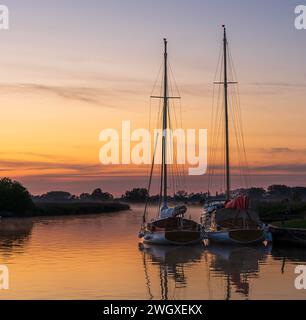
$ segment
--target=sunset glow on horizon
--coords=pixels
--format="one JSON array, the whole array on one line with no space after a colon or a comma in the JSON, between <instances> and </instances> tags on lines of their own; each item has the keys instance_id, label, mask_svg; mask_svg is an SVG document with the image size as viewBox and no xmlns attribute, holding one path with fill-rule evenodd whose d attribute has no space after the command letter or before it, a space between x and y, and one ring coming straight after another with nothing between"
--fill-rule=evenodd
<instances>
[{"instance_id":1,"label":"sunset glow on horizon","mask_svg":"<svg viewBox=\"0 0 306 320\"><path fill-rule=\"evenodd\" d=\"M99 133L106 128L120 129L122 120L130 120L134 129L147 128L150 114L150 94L162 61L163 46L162 39L167 36L170 62L182 97L183 128L211 128L211 111L213 92L213 83L222 37L222 24L227 23L229 42L238 78L247 156L252 178L252 185L265 187L274 183L306 186L306 66L304 60L306 49L306 31L294 29L294 9L297 1L258 1L251 3L239 0L230 3L224 0L210 1L150 1L130 0L96 1L53 1L49 3L32 0L21 3L15 0L1 1L9 7L11 18L10 31L0 31L1 51L0 95L1 115L0 138L0 177L8 176L22 182L34 194L55 190L67 190L75 193L88 192L98 187L118 195L132 187L146 187L148 178L148 166L138 167L132 165L102 166L99 161L100 140ZM188 177L189 191L207 191L207 176L197 177ZM153 103L151 113L157 114L157 108ZM234 179L234 188L240 183Z\"/></svg>"}]
</instances>

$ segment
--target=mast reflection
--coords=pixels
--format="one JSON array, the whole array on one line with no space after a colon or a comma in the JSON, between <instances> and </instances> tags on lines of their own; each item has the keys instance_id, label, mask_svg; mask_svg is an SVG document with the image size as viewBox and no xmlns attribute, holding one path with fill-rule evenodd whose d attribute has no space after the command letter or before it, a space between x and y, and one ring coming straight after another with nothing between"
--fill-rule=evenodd
<instances>
[{"instance_id":1,"label":"mast reflection","mask_svg":"<svg viewBox=\"0 0 306 320\"><path fill-rule=\"evenodd\" d=\"M146 283L149 299L159 298L162 300L167 300L172 297L169 297L169 281L173 280L175 285L175 289L188 287L188 280L185 271L186 265L192 263L200 263L204 250L202 246L183 247L169 246L155 246L139 243L139 250L143 253L144 274L145 272ZM159 274L160 298L153 295L152 288L152 283L150 279L150 275L148 271L148 265L154 265L158 266Z\"/></svg>"},{"instance_id":2,"label":"mast reflection","mask_svg":"<svg viewBox=\"0 0 306 320\"><path fill-rule=\"evenodd\" d=\"M229 301L232 297L232 290L234 287L235 292L247 298L249 297L250 289L250 279L258 277L260 263L264 262L271 251L271 246L266 247L262 246L258 247L239 247L211 245L207 249L210 256L210 267L215 277L221 277L225 279L225 299Z\"/></svg>"}]
</instances>

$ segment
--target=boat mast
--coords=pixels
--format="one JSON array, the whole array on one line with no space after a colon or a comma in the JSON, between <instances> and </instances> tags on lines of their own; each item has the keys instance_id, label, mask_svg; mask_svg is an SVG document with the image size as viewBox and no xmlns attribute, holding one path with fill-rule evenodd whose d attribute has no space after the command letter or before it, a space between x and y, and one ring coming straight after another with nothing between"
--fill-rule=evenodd
<instances>
[{"instance_id":1,"label":"boat mast","mask_svg":"<svg viewBox=\"0 0 306 320\"><path fill-rule=\"evenodd\" d=\"M163 108L162 131L163 129L162 138L162 163L161 174L160 191L160 195L163 204L162 208L167 208L167 142L168 120L168 116L169 114L168 109L168 105L169 99L180 99L180 96L169 96L168 93L168 64L167 40L164 37L164 67L163 90L163 96L151 96L151 98L163 99Z\"/></svg>"},{"instance_id":2,"label":"boat mast","mask_svg":"<svg viewBox=\"0 0 306 320\"><path fill-rule=\"evenodd\" d=\"M168 69L167 62L168 64L167 57L167 40L168 39L164 38L164 83L163 104L163 123L162 128L163 126L162 145L162 170L163 188L162 192L163 202L163 207L166 208L167 206L167 133L168 125L167 121L168 111Z\"/></svg>"},{"instance_id":3,"label":"boat mast","mask_svg":"<svg viewBox=\"0 0 306 320\"><path fill-rule=\"evenodd\" d=\"M230 198L230 187L231 189L230 180L230 166L229 145L229 134L228 113L228 88L227 67L227 44L226 29L225 25L223 25L224 33L223 41L224 59L224 96L225 118L225 144L226 151L225 149L226 155L226 199L229 200Z\"/></svg>"}]
</instances>

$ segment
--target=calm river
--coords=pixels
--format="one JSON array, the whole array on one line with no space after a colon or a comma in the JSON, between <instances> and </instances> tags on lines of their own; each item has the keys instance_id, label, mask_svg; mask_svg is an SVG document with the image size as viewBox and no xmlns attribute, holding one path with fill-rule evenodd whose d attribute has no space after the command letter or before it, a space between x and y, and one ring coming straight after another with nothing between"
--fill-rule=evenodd
<instances>
[{"instance_id":1,"label":"calm river","mask_svg":"<svg viewBox=\"0 0 306 320\"><path fill-rule=\"evenodd\" d=\"M137 238L143 207L135 207L130 211L111 214L71 217L62 217L9 220L0 220L0 264L8 265L10 276L10 290L0 290L0 299L306 299L306 290L297 290L294 285L295 275L294 270L297 265L306 263L306 250L266 247L262 246L251 248L210 246L206 248L198 247L146 247L139 245ZM200 208L195 206L189 210L193 218L199 220ZM150 215L156 214L156 209L150 208Z\"/></svg>"}]
</instances>

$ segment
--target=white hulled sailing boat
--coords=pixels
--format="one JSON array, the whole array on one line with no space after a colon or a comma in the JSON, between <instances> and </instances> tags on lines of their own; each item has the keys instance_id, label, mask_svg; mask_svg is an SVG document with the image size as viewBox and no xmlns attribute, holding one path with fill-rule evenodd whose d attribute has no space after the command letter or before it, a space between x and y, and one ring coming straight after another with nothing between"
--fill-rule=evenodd
<instances>
[{"instance_id":1,"label":"white hulled sailing boat","mask_svg":"<svg viewBox=\"0 0 306 320\"><path fill-rule=\"evenodd\" d=\"M225 160L226 182L226 199L222 201L208 201L205 205L201 220L204 228L209 240L220 243L246 245L260 243L270 240L270 235L267 231L265 226L261 223L257 213L249 208L249 198L245 195L238 195L235 199L231 199L231 184L230 165L229 120L229 107L228 86L237 82L228 81L228 44L225 26L223 24L223 58L222 65L224 80L214 83L224 85L224 105L225 125L224 129L225 133ZM214 144L211 148L217 148ZM222 77L222 69L221 74Z\"/></svg>"},{"instance_id":2,"label":"white hulled sailing boat","mask_svg":"<svg viewBox=\"0 0 306 320\"><path fill-rule=\"evenodd\" d=\"M167 40L164 38L164 66L163 89L163 95L159 97L154 96L151 98L159 98L163 100L162 119L162 128L163 132L162 137L162 157L160 191L159 197L160 197L159 213L157 218L147 222L147 202L144 211L142 225L139 234L139 238L143 239L144 243L152 244L171 245L186 245L199 244L204 237L202 225L190 219L185 219L184 216L188 208L184 205L180 205L175 207L168 207L168 185L167 142L167 132L169 128L168 118L169 116L169 99L174 99L179 97L170 97L168 93L168 63ZM149 191L151 185L156 147L155 145L154 157L153 158L149 182Z\"/></svg>"}]
</instances>

